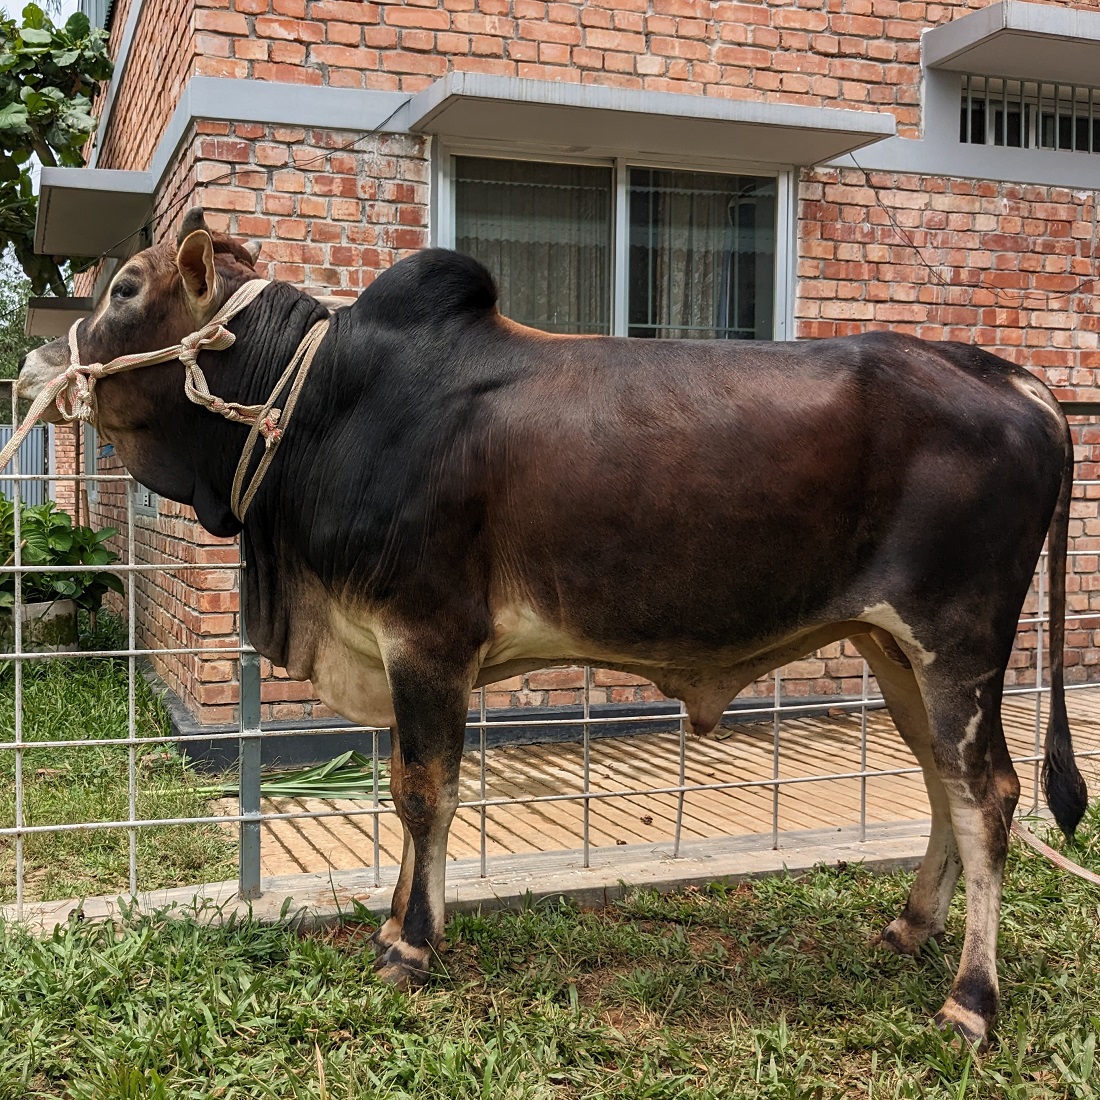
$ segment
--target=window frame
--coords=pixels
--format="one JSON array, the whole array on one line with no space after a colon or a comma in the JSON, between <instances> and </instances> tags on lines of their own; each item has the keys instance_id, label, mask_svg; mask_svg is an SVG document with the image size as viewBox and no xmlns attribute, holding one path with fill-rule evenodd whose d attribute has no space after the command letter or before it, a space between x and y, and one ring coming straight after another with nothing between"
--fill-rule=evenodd
<instances>
[{"instance_id":1,"label":"window frame","mask_svg":"<svg viewBox=\"0 0 1100 1100\"><path fill-rule=\"evenodd\" d=\"M773 177L776 181L776 233L772 340L779 341L795 339L795 255L797 215L797 175L794 166L735 161L724 158L697 158L688 163L671 156L666 158L650 155L636 159L595 153L580 154L517 143L500 143L448 141L432 138L433 181L429 237L433 246L454 248L456 220L454 174L454 158L459 156L610 167L613 173L611 319L611 336L627 336L628 326L629 170L635 168L666 169Z\"/></svg>"}]
</instances>

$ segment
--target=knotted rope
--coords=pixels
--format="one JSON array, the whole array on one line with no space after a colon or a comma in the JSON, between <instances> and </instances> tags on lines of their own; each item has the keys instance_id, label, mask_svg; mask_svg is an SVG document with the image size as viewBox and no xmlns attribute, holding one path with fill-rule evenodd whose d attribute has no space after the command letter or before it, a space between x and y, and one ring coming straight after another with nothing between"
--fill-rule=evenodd
<instances>
[{"instance_id":1,"label":"knotted rope","mask_svg":"<svg viewBox=\"0 0 1100 1100\"><path fill-rule=\"evenodd\" d=\"M205 375L197 363L200 351L228 349L237 339L225 324L250 305L271 282L256 278L243 284L226 302L209 323L171 347L118 357L106 363L80 364L77 339L78 321L69 330L70 366L44 385L22 423L0 453L0 470L5 468L43 412L53 403L64 420L96 423L95 382L102 378L144 366L179 360L185 371L184 391L189 400L231 421L252 426L239 462L230 499L233 512L241 522L269 467L310 368L316 350L328 327L327 319L316 323L303 339L268 400L263 405L244 405L227 401L211 393ZM264 439L265 452L247 490L242 493L244 478L257 437ZM274 406L280 392L296 373L285 410Z\"/></svg>"}]
</instances>

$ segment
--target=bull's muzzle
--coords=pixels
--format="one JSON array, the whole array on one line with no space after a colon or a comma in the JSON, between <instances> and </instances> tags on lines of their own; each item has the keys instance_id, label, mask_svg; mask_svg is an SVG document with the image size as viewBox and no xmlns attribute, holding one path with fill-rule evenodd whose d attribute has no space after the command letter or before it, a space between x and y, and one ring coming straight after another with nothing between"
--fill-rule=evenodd
<instances>
[{"instance_id":1,"label":"bull's muzzle","mask_svg":"<svg viewBox=\"0 0 1100 1100\"><path fill-rule=\"evenodd\" d=\"M64 340L58 340L31 351L25 357L21 367L16 386L16 394L20 401L34 402L46 385L67 369L69 362L68 348ZM41 412L41 420L53 423L61 423L62 417L60 412L52 402Z\"/></svg>"}]
</instances>

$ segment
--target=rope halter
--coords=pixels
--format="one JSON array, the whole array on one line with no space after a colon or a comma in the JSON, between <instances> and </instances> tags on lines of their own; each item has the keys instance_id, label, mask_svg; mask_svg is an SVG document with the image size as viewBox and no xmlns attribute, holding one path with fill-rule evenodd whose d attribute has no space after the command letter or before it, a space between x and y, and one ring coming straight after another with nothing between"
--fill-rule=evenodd
<instances>
[{"instance_id":1,"label":"rope halter","mask_svg":"<svg viewBox=\"0 0 1100 1100\"><path fill-rule=\"evenodd\" d=\"M80 364L77 335L79 320L69 329L70 366L45 384L32 404L25 419L0 453L0 469L4 468L17 451L38 418L52 403L65 421L97 422L95 383L102 378L146 366L177 360L185 367L184 392L190 401L228 420L252 426L239 462L231 495L231 509L241 522L271 462L318 346L328 328L328 319L317 322L306 334L268 400L263 405L243 405L212 395L197 358L202 350L227 350L237 339L225 324L250 305L271 282L256 278L242 285L207 324L172 346L149 352L120 356L106 363ZM246 492L243 488L244 478L257 438L264 440L265 452ZM291 377L295 376L285 410L275 407L274 403Z\"/></svg>"}]
</instances>

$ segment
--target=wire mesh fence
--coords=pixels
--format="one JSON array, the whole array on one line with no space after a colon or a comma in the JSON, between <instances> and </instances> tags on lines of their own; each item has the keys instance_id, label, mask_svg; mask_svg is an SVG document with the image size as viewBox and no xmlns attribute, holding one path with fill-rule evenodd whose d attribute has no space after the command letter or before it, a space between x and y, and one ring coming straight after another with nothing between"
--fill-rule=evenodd
<instances>
[{"instance_id":1,"label":"wire mesh fence","mask_svg":"<svg viewBox=\"0 0 1100 1100\"><path fill-rule=\"evenodd\" d=\"M28 560L23 509L14 507L11 557L0 567L0 584L12 577L10 646L0 656L0 774L9 791L0 816L0 866L8 880L3 897L20 917L27 903L64 890L65 878L52 878L45 838L69 838L74 846L94 849L97 835L118 838L111 876L80 879L102 885L98 892L136 894L153 886L199 884L234 860L242 898L259 896L265 874L277 870L322 870L339 860L373 870L375 884L400 854L400 830L384 784L389 732L350 725L282 722L264 719L262 663L243 630L232 640L198 631L184 644L151 643L141 615L149 582L202 567L230 577L220 590L238 589L246 563L228 553L218 562L140 559L138 532L156 528L159 519L136 514L137 485L123 472L26 474L16 461L0 478L16 499L29 478L111 486L119 532L109 540L119 559L108 564L49 564ZM798 674L782 669L732 704L717 735L702 739L689 735L683 710L664 708L608 713L597 706L599 669L582 670L580 707L531 719L495 711L484 688L472 700L452 857L464 859L460 873L485 876L501 854L570 849L587 865L594 848L659 841L675 857L686 838L755 835L774 848L809 826L856 826L862 836L873 823L928 815L918 768L890 727L873 679L863 664L858 691L808 698ZM1006 688L1006 730L1024 787L1023 812L1037 807L1048 661L1044 637L1048 601L1045 557L1021 618L1012 682ZM264 796L260 749L266 742L345 734L365 746L367 789L353 799ZM25 593L33 578L94 575L106 571L120 577L122 590L107 599L113 633L82 619L83 648L73 653L28 646ZM174 728L167 722L148 672L166 658L236 661L237 719L235 729ZM1083 526L1071 550L1073 587L1067 627L1083 655L1067 687L1082 703L1072 708L1081 759L1100 758L1100 700L1094 723L1087 661L1100 620L1097 555ZM167 859L163 847L145 853L141 838L191 830L222 844L220 857ZM221 744L237 748L232 795L184 762L197 749ZM109 730L81 678L87 668L104 669L115 696ZM91 790L99 772L116 788L110 800L63 801L57 791ZM1078 515L1094 515L1100 478L1077 482ZM71 690L69 705L44 714ZM313 865L294 852L296 845L310 850ZM1081 434L1086 458L1091 424Z\"/></svg>"}]
</instances>

